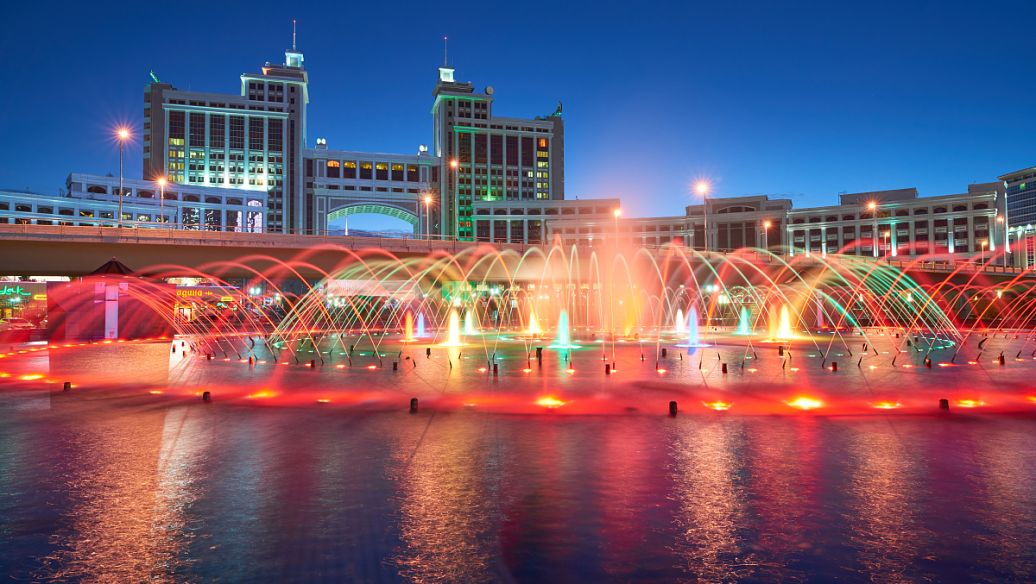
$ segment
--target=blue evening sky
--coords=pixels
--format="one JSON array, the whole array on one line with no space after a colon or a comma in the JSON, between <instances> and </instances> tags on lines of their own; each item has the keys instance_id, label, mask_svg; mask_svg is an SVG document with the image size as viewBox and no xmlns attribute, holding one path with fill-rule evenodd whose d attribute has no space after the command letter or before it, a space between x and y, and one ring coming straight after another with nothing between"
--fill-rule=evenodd
<instances>
[{"instance_id":1,"label":"blue evening sky","mask_svg":"<svg viewBox=\"0 0 1036 584\"><path fill-rule=\"evenodd\" d=\"M566 122L566 189L569 197L621 196L630 215L680 214L696 176L712 178L716 193L790 195L797 206L835 203L837 193L915 186L925 195L963 192L968 182L993 181L998 174L1035 164L1036 81L1035 2L958 2L643 2L307 3L227 2L57 3L11 2L3 18L0 120L0 186L55 193L69 172L117 173L118 157L110 129L122 121L131 123L139 137L148 70L182 89L238 93L239 74L284 58L294 16L310 77L309 144L324 136L333 148L410 153L431 139L430 95L442 57L442 35L450 35L450 58L459 79L496 88L496 114L526 117L548 114L562 100ZM140 140L128 152L126 176L140 176Z\"/></svg>"}]
</instances>

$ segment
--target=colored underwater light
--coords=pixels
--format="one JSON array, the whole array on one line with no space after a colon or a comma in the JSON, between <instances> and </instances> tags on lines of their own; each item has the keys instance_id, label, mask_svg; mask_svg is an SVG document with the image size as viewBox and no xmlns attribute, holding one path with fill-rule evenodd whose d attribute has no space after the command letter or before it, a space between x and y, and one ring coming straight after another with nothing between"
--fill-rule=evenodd
<instances>
[{"instance_id":1,"label":"colored underwater light","mask_svg":"<svg viewBox=\"0 0 1036 584\"><path fill-rule=\"evenodd\" d=\"M264 389L257 392L247 395L246 398L251 399L266 399L274 397L278 394L270 389Z\"/></svg>"},{"instance_id":2,"label":"colored underwater light","mask_svg":"<svg viewBox=\"0 0 1036 584\"><path fill-rule=\"evenodd\" d=\"M316 403L321 404L326 404L330 403L331 400L330 400L326 398L320 398L316 400Z\"/></svg>"},{"instance_id":3,"label":"colored underwater light","mask_svg":"<svg viewBox=\"0 0 1036 584\"><path fill-rule=\"evenodd\" d=\"M806 411L812 410L820 408L824 405L822 401L817 399L806 396L799 396L789 401L785 402L787 406Z\"/></svg>"},{"instance_id":4,"label":"colored underwater light","mask_svg":"<svg viewBox=\"0 0 1036 584\"><path fill-rule=\"evenodd\" d=\"M552 396L544 396L535 401L536 405L550 409L555 409L563 406L569 403Z\"/></svg>"}]
</instances>

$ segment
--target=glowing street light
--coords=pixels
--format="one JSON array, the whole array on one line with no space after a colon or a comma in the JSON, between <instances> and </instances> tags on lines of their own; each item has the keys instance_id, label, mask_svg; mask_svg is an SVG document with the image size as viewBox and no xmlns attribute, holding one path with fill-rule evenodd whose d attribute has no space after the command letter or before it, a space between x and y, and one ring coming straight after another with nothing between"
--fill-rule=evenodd
<instances>
[{"instance_id":1,"label":"glowing street light","mask_svg":"<svg viewBox=\"0 0 1036 584\"><path fill-rule=\"evenodd\" d=\"M1003 265L1006 269L1008 265L1008 259L1007 255L1010 250L1009 245L1009 236L1008 229L1004 215L996 214L996 222L1003 227L1004 240L1003 241Z\"/></svg>"},{"instance_id":2,"label":"glowing street light","mask_svg":"<svg viewBox=\"0 0 1036 584\"><path fill-rule=\"evenodd\" d=\"M773 223L769 220L765 220L763 223L763 248L768 250L768 232Z\"/></svg>"},{"instance_id":3,"label":"glowing street light","mask_svg":"<svg viewBox=\"0 0 1036 584\"><path fill-rule=\"evenodd\" d=\"M116 134L119 144L119 170L118 215L117 226L121 227L123 218L124 179L123 170L123 154L125 142L129 140L131 136L129 129L124 126L117 128Z\"/></svg>"},{"instance_id":4,"label":"glowing street light","mask_svg":"<svg viewBox=\"0 0 1036 584\"><path fill-rule=\"evenodd\" d=\"M707 200L711 185L707 180L699 180L694 184L694 189L697 194L702 197L703 205L704 229L704 242L703 249L707 252L709 248L709 234L708 217L709 213Z\"/></svg>"},{"instance_id":5,"label":"glowing street light","mask_svg":"<svg viewBox=\"0 0 1036 584\"><path fill-rule=\"evenodd\" d=\"M453 209L453 226L454 236L459 236L459 219L457 199L457 192L458 188L457 185L459 181L458 173L459 163L458 159L454 158L449 161L449 166L453 171L454 188L451 195L451 205Z\"/></svg>"},{"instance_id":6,"label":"glowing street light","mask_svg":"<svg viewBox=\"0 0 1036 584\"><path fill-rule=\"evenodd\" d=\"M877 202L872 200L873 201L868 202L867 207L872 213L873 223L872 240L873 250L872 257L878 257L879 242L878 227L878 218L876 210L877 208Z\"/></svg>"},{"instance_id":7,"label":"glowing street light","mask_svg":"<svg viewBox=\"0 0 1036 584\"><path fill-rule=\"evenodd\" d=\"M425 235L430 238L430 206L432 202L432 196L429 194L425 194L423 201L425 205L425 219L426 226Z\"/></svg>"},{"instance_id":8,"label":"glowing street light","mask_svg":"<svg viewBox=\"0 0 1036 584\"><path fill-rule=\"evenodd\" d=\"M166 177L162 176L155 179L160 188L160 209L159 222L165 223L164 210L164 190L168 182Z\"/></svg>"}]
</instances>

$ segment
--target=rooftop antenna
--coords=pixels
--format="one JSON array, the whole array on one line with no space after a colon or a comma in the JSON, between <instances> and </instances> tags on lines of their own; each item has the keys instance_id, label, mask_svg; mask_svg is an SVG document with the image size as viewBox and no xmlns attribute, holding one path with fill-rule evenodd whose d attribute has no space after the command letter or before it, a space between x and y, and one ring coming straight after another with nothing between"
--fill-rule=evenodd
<instances>
[{"instance_id":1,"label":"rooftop antenna","mask_svg":"<svg viewBox=\"0 0 1036 584\"><path fill-rule=\"evenodd\" d=\"M448 68L448 36L443 36L444 50L444 59L443 66Z\"/></svg>"},{"instance_id":2,"label":"rooftop antenna","mask_svg":"<svg viewBox=\"0 0 1036 584\"><path fill-rule=\"evenodd\" d=\"M294 18L292 22L293 24L292 45L292 49L293 51L297 50L296 47L296 26L297 22Z\"/></svg>"}]
</instances>

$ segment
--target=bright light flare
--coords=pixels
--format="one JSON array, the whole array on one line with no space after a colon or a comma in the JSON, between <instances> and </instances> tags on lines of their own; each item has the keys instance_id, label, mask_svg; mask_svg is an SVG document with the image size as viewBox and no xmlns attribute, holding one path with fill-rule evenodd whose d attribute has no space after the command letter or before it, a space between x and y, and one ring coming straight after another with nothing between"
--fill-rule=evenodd
<instances>
[{"instance_id":1,"label":"bright light flare","mask_svg":"<svg viewBox=\"0 0 1036 584\"><path fill-rule=\"evenodd\" d=\"M876 409L889 410L896 409L900 408L902 404L897 401L880 401L871 404L871 408L872 407Z\"/></svg>"},{"instance_id":2,"label":"bright light flare","mask_svg":"<svg viewBox=\"0 0 1036 584\"><path fill-rule=\"evenodd\" d=\"M40 379L44 378L44 374L26 374L18 377L19 380L26 381L31 381Z\"/></svg>"},{"instance_id":3,"label":"bright light flare","mask_svg":"<svg viewBox=\"0 0 1036 584\"><path fill-rule=\"evenodd\" d=\"M264 389L253 393L246 396L247 399L268 399L277 396L277 393L268 389Z\"/></svg>"},{"instance_id":4,"label":"bright light flare","mask_svg":"<svg viewBox=\"0 0 1036 584\"><path fill-rule=\"evenodd\" d=\"M569 403L553 396L544 396L536 400L535 404L542 407L549 409L554 409L559 408Z\"/></svg>"},{"instance_id":5,"label":"bright light flare","mask_svg":"<svg viewBox=\"0 0 1036 584\"><path fill-rule=\"evenodd\" d=\"M710 183L706 180L699 180L695 182L694 187L695 192L700 196L704 196L708 194L711 188Z\"/></svg>"},{"instance_id":6,"label":"bright light flare","mask_svg":"<svg viewBox=\"0 0 1036 584\"><path fill-rule=\"evenodd\" d=\"M806 396L799 396L789 401L785 402L788 406L805 411L815 410L820 408L824 405L822 401L818 399Z\"/></svg>"},{"instance_id":7,"label":"bright light flare","mask_svg":"<svg viewBox=\"0 0 1036 584\"><path fill-rule=\"evenodd\" d=\"M716 401L711 402L702 402L705 407L711 409L715 411L727 411L734 405L730 402Z\"/></svg>"},{"instance_id":8,"label":"bright light flare","mask_svg":"<svg viewBox=\"0 0 1036 584\"><path fill-rule=\"evenodd\" d=\"M965 408L977 408L986 405L984 401L971 399L963 399L956 402L958 406Z\"/></svg>"}]
</instances>

